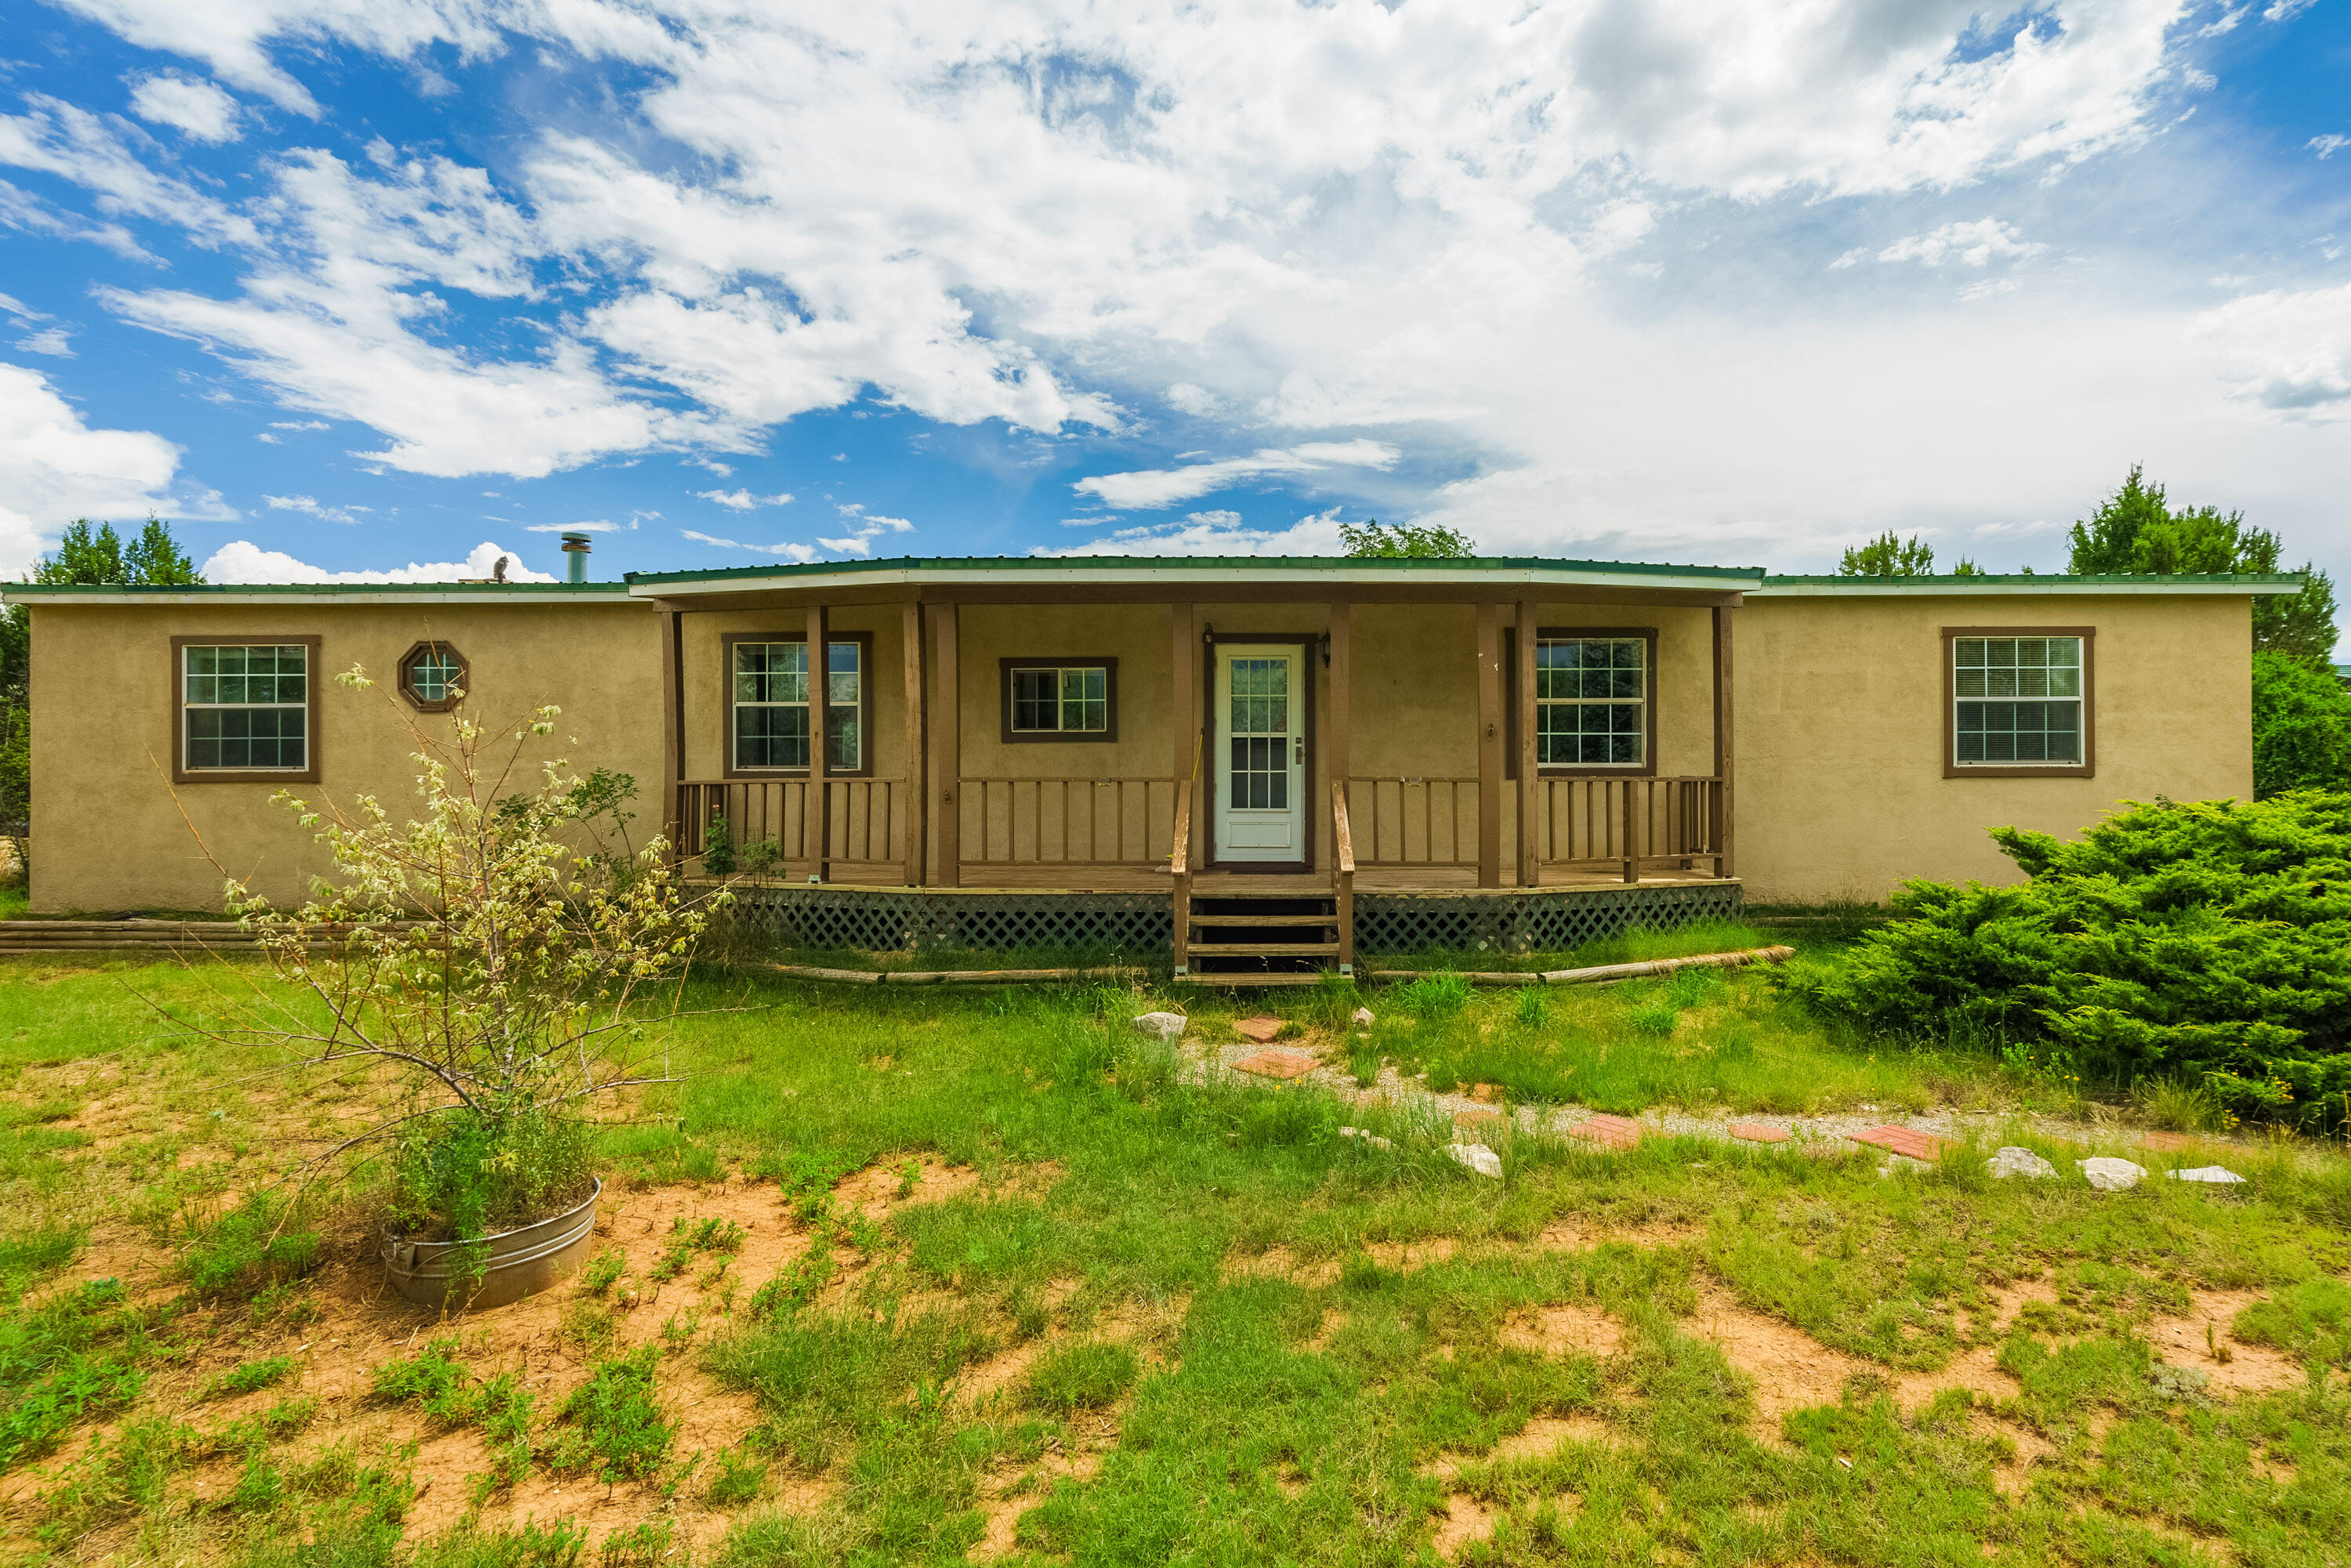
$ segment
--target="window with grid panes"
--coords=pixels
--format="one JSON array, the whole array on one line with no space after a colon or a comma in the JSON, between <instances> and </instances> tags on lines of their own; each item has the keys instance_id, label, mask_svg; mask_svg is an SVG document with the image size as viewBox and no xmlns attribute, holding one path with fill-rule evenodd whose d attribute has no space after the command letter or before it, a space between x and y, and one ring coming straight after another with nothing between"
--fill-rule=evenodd
<instances>
[{"instance_id":1,"label":"window with grid panes","mask_svg":"<svg viewBox=\"0 0 2351 1568\"><path fill-rule=\"evenodd\" d=\"M1647 643L1644 637L1539 638L1536 653L1537 756L1541 767L1639 767L1645 765L1648 689Z\"/></svg>"},{"instance_id":2,"label":"window with grid panes","mask_svg":"<svg viewBox=\"0 0 2351 1568\"><path fill-rule=\"evenodd\" d=\"M807 768L810 764L809 676L806 642L740 642L734 644L733 697L737 768ZM862 645L852 641L829 643L826 767L853 772L862 766Z\"/></svg>"},{"instance_id":3,"label":"window with grid panes","mask_svg":"<svg viewBox=\"0 0 2351 1568\"><path fill-rule=\"evenodd\" d=\"M1110 727L1109 674L1104 665L1053 667L1016 667L1010 671L1011 729L1015 734L1106 734Z\"/></svg>"},{"instance_id":4,"label":"window with grid panes","mask_svg":"<svg viewBox=\"0 0 2351 1568\"><path fill-rule=\"evenodd\" d=\"M440 647L428 647L416 654L407 666L406 677L409 688L420 701L437 704L449 698L451 687L459 680L462 666L454 653Z\"/></svg>"},{"instance_id":5,"label":"window with grid panes","mask_svg":"<svg viewBox=\"0 0 2351 1568\"><path fill-rule=\"evenodd\" d=\"M182 649L184 768L188 770L280 770L298 772L308 770L308 649L300 644L185 645Z\"/></svg>"},{"instance_id":6,"label":"window with grid panes","mask_svg":"<svg viewBox=\"0 0 2351 1568\"><path fill-rule=\"evenodd\" d=\"M2078 636L1953 637L1954 758L1959 766L2079 766L2083 758L2082 639Z\"/></svg>"}]
</instances>

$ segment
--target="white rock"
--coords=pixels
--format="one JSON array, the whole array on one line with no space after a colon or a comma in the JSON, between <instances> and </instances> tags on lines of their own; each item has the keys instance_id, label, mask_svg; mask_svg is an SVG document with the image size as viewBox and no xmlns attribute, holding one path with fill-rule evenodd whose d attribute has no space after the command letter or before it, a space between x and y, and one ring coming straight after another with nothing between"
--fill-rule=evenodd
<instances>
[{"instance_id":1,"label":"white rock","mask_svg":"<svg viewBox=\"0 0 2351 1568\"><path fill-rule=\"evenodd\" d=\"M1987 1163L1987 1173L1994 1178L2007 1178L2020 1176L2033 1178L2053 1178L2059 1174L2053 1165L2029 1149L2014 1146L2002 1146Z\"/></svg>"},{"instance_id":2,"label":"white rock","mask_svg":"<svg viewBox=\"0 0 2351 1568\"><path fill-rule=\"evenodd\" d=\"M1502 1166L1499 1155L1482 1144L1455 1144L1447 1145L1447 1154L1458 1164L1481 1175L1498 1179L1502 1176Z\"/></svg>"},{"instance_id":3,"label":"white rock","mask_svg":"<svg viewBox=\"0 0 2351 1568\"><path fill-rule=\"evenodd\" d=\"M1137 1016L1132 1020L1134 1032L1170 1041L1181 1039L1189 1021L1184 1015L1164 1011L1155 1011Z\"/></svg>"},{"instance_id":4,"label":"white rock","mask_svg":"<svg viewBox=\"0 0 2351 1568\"><path fill-rule=\"evenodd\" d=\"M2179 1180L2219 1184L2241 1184L2247 1179L2221 1166L2211 1166L2173 1170L2168 1173L2170 1178Z\"/></svg>"},{"instance_id":5,"label":"white rock","mask_svg":"<svg viewBox=\"0 0 2351 1568\"><path fill-rule=\"evenodd\" d=\"M1393 1141L1364 1129L1352 1126L1343 1126L1338 1130L1343 1137L1360 1139L1369 1147L1381 1150L1392 1150L1395 1146Z\"/></svg>"},{"instance_id":6,"label":"white rock","mask_svg":"<svg viewBox=\"0 0 2351 1568\"><path fill-rule=\"evenodd\" d=\"M2147 1174L2144 1168L2130 1161L2110 1156L2097 1156L2075 1162L2091 1186L2101 1191L2118 1192L2136 1186Z\"/></svg>"},{"instance_id":7,"label":"white rock","mask_svg":"<svg viewBox=\"0 0 2351 1568\"><path fill-rule=\"evenodd\" d=\"M1368 1008L1360 1006L1350 1014L1350 1022L1353 1027L1359 1029L1370 1029L1375 1022L1374 1016Z\"/></svg>"}]
</instances>

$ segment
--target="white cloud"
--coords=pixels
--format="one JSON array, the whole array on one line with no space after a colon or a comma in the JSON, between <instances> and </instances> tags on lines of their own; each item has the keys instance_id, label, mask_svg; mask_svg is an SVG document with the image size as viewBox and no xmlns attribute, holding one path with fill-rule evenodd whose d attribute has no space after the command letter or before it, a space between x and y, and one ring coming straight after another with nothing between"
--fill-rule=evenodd
<instances>
[{"instance_id":1,"label":"white cloud","mask_svg":"<svg viewBox=\"0 0 2351 1568\"><path fill-rule=\"evenodd\" d=\"M2328 288L2268 291L2241 297L2206 313L2199 322L2199 332L2220 345L2231 361L2233 394L2239 403L2263 418L2301 425L2351 421L2351 284Z\"/></svg>"},{"instance_id":2,"label":"white cloud","mask_svg":"<svg viewBox=\"0 0 2351 1568\"><path fill-rule=\"evenodd\" d=\"M1102 555L1155 556L1289 556L1337 554L1342 551L1337 507L1303 517L1284 528L1252 528L1235 511L1217 509L1188 514L1181 522L1118 530L1084 545L1059 549L1036 549L1031 554L1061 557Z\"/></svg>"},{"instance_id":3,"label":"white cloud","mask_svg":"<svg viewBox=\"0 0 2351 1568\"><path fill-rule=\"evenodd\" d=\"M56 176L91 190L100 209L114 216L134 216L175 225L201 246L250 245L259 234L250 218L182 181L156 172L122 134L141 135L120 118L102 117L45 94L26 94L28 114L0 116L0 162Z\"/></svg>"},{"instance_id":4,"label":"white cloud","mask_svg":"<svg viewBox=\"0 0 2351 1568\"><path fill-rule=\"evenodd\" d=\"M1336 466L1390 469L1402 455L1395 446L1364 438L1341 443L1308 443L1286 449L1264 449L1249 457L1227 459L1171 469L1137 471L1082 478L1072 486L1078 493L1095 497L1108 506L1131 509L1158 509L1267 476L1311 475Z\"/></svg>"},{"instance_id":5,"label":"white cloud","mask_svg":"<svg viewBox=\"0 0 2351 1568\"><path fill-rule=\"evenodd\" d=\"M799 543L787 543L768 545L747 543L713 536L689 529L681 529L681 537L690 540L716 547L783 556L802 563L818 559L819 552L812 547Z\"/></svg>"},{"instance_id":6,"label":"white cloud","mask_svg":"<svg viewBox=\"0 0 2351 1568\"><path fill-rule=\"evenodd\" d=\"M15 347L27 352L64 358L77 357L69 346L70 329L58 326L37 330L15 340Z\"/></svg>"},{"instance_id":7,"label":"white cloud","mask_svg":"<svg viewBox=\"0 0 2351 1568\"><path fill-rule=\"evenodd\" d=\"M329 428L327 422L317 420L297 421L270 421L272 429L300 432L322 430Z\"/></svg>"},{"instance_id":8,"label":"white cloud","mask_svg":"<svg viewBox=\"0 0 2351 1568\"><path fill-rule=\"evenodd\" d=\"M1901 239L1876 253L1878 262L1914 261L1929 267L1954 263L1981 269L1994 260L2021 262L2047 251L2047 245L2028 241L2014 226L1991 217L1974 221L1949 223L1928 233Z\"/></svg>"},{"instance_id":9,"label":"white cloud","mask_svg":"<svg viewBox=\"0 0 2351 1568\"><path fill-rule=\"evenodd\" d=\"M820 538L818 543L825 549L840 553L872 556L872 541L888 533L914 531L914 526L908 519L869 513L862 504L843 504L837 507L838 512L852 529L847 537L834 538Z\"/></svg>"},{"instance_id":10,"label":"white cloud","mask_svg":"<svg viewBox=\"0 0 2351 1568\"><path fill-rule=\"evenodd\" d=\"M0 313L5 313L28 323L52 319L47 314L35 310L12 296L0 292Z\"/></svg>"},{"instance_id":11,"label":"white cloud","mask_svg":"<svg viewBox=\"0 0 2351 1568\"><path fill-rule=\"evenodd\" d=\"M526 532L552 534L571 532L609 533L633 530L640 525L633 517L625 526L603 519L567 523L531 525L526 528Z\"/></svg>"},{"instance_id":12,"label":"white cloud","mask_svg":"<svg viewBox=\"0 0 2351 1568\"><path fill-rule=\"evenodd\" d=\"M178 463L179 448L152 433L91 428L41 371L0 362L0 579L16 579L26 571L62 524L80 516L101 518L185 514L168 494Z\"/></svg>"},{"instance_id":13,"label":"white cloud","mask_svg":"<svg viewBox=\"0 0 2351 1568\"><path fill-rule=\"evenodd\" d=\"M325 521L341 524L356 524L361 520L358 514L369 512L373 509L364 506L337 507L324 506L308 495L279 496L264 494L263 499L270 509L292 511Z\"/></svg>"},{"instance_id":14,"label":"white cloud","mask_svg":"<svg viewBox=\"0 0 2351 1568\"><path fill-rule=\"evenodd\" d=\"M1202 418L1215 417L1225 410L1222 400L1201 387L1187 382L1179 382L1168 385L1165 394L1169 404L1182 413Z\"/></svg>"},{"instance_id":15,"label":"white cloud","mask_svg":"<svg viewBox=\"0 0 2351 1568\"><path fill-rule=\"evenodd\" d=\"M733 510L747 511L768 506L778 506L790 503L795 497L789 492L766 497L756 496L747 488L738 488L731 492L714 490L693 493L698 497Z\"/></svg>"},{"instance_id":16,"label":"white cloud","mask_svg":"<svg viewBox=\"0 0 2351 1568\"><path fill-rule=\"evenodd\" d=\"M132 111L149 122L171 125L196 141L211 143L233 141L240 136L241 108L234 98L216 85L172 71L133 78L131 85Z\"/></svg>"},{"instance_id":17,"label":"white cloud","mask_svg":"<svg viewBox=\"0 0 2351 1568\"><path fill-rule=\"evenodd\" d=\"M509 582L553 582L557 577L524 567L493 541L478 544L462 562L412 563L394 569L330 570L311 565L286 553L266 549L244 539L223 544L200 568L209 582L246 585L380 584L448 582L469 579L490 579L501 555L509 559L507 579Z\"/></svg>"},{"instance_id":18,"label":"white cloud","mask_svg":"<svg viewBox=\"0 0 2351 1568\"><path fill-rule=\"evenodd\" d=\"M2321 161L2328 160L2335 152L2351 145L2351 138L2341 134L2330 133L2313 138L2306 145L2310 150L2314 150Z\"/></svg>"}]
</instances>

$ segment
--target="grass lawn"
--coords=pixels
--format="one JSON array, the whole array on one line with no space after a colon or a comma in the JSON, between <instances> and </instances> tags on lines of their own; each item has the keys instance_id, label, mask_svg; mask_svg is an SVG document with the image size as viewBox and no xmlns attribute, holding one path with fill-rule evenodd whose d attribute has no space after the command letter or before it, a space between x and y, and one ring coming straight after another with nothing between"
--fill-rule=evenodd
<instances>
[{"instance_id":1,"label":"grass lawn","mask_svg":"<svg viewBox=\"0 0 2351 1568\"><path fill-rule=\"evenodd\" d=\"M1527 1103L1695 1113L1977 1110L1980 1145L1884 1176L1873 1151L1822 1159L1696 1136L1652 1136L1623 1154L1538 1137L1512 1142L1500 1182L1466 1173L1403 1118L1313 1089L1194 1075L1126 1029L1132 1013L1175 1001L1201 1041L1231 1040L1236 1000L1203 992L823 987L737 972L698 981L672 1049L683 1083L652 1092L607 1133L608 1187L594 1264L574 1283L499 1311L440 1322L384 1296L358 1186L311 1187L288 1214L253 1195L373 1102L363 1082L295 1092L263 1051L200 1046L176 1027L266 971L12 961L0 974L0 1490L8 1548L28 1560L376 1564L1072 1563L2344 1563L2351 1525L2351 1162L2325 1150L2236 1145L2218 1155L2252 1180L2238 1188L2154 1181L2128 1193L1984 1177L1991 1145L2021 1141L2059 1163L2126 1140L2069 1084L1970 1050L1906 1051L1830 1039L1754 972L1586 988L1477 992L1431 980L1375 993L1368 1043L1335 1028L1355 998L1311 990L1243 998L1364 1079L1386 1067ZM1391 1151L1338 1135L1347 1121L1396 1133ZM2036 1111L2084 1121L2070 1141Z\"/></svg>"}]
</instances>

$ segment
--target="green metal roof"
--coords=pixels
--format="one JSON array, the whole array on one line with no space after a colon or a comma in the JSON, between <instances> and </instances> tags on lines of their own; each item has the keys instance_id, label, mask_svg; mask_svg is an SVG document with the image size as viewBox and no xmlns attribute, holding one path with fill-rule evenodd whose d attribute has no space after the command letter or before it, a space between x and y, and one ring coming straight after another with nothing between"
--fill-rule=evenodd
<instances>
[{"instance_id":1,"label":"green metal roof","mask_svg":"<svg viewBox=\"0 0 2351 1568\"><path fill-rule=\"evenodd\" d=\"M1146 556L1102 555L966 558L896 558L805 563L780 563L682 571L626 573L627 583L637 586L678 582L799 578L877 572L1001 570L1006 572L1132 570L1138 572L1266 570L1270 571L1382 571L1541 570L1640 575L1667 574L1760 580L1764 569L1519 557L1429 558Z\"/></svg>"},{"instance_id":2,"label":"green metal roof","mask_svg":"<svg viewBox=\"0 0 2351 1568\"><path fill-rule=\"evenodd\" d=\"M590 593L626 594L627 581L532 583L499 583L489 581L437 581L412 583L232 584L225 583L171 585L0 583L0 596L11 601L22 597L173 596L251 595L350 595L489 593L528 596Z\"/></svg>"},{"instance_id":3,"label":"green metal roof","mask_svg":"<svg viewBox=\"0 0 2351 1568\"><path fill-rule=\"evenodd\" d=\"M1901 575L1793 574L1768 574L1765 580L1768 585L1920 586L1995 586L2017 584L2062 585L2070 587L2130 585L2157 586L2215 585L2253 587L2267 586L2300 587L2305 580L2300 573L2195 574L2074 574L2054 572L2008 574L1905 574Z\"/></svg>"}]
</instances>

